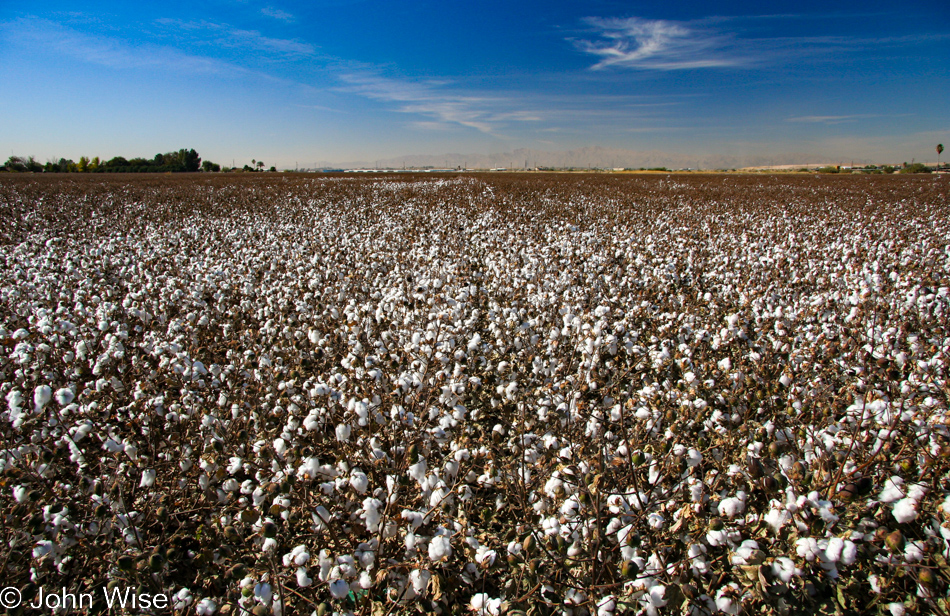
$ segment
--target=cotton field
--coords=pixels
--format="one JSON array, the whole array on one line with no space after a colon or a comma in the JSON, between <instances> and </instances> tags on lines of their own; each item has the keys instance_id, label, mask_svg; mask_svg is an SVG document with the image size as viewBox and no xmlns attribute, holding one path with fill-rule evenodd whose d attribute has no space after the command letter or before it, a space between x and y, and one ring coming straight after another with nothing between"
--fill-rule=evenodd
<instances>
[{"instance_id":1,"label":"cotton field","mask_svg":"<svg viewBox=\"0 0 950 616\"><path fill-rule=\"evenodd\" d=\"M168 597L179 614L436 614L604 616L626 614L950 613L950 430L947 407L950 306L950 208L947 177L514 175L319 177L287 175L282 177L91 178L7 177L0 179L0 532L4 585L19 588L25 601L51 589L131 588Z\"/></svg>"}]
</instances>

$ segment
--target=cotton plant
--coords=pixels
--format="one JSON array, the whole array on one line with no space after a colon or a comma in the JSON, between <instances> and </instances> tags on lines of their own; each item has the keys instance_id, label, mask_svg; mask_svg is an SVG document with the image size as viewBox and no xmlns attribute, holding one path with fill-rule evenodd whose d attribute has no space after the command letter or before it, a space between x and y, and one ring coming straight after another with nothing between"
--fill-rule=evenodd
<instances>
[{"instance_id":1,"label":"cotton plant","mask_svg":"<svg viewBox=\"0 0 950 616\"><path fill-rule=\"evenodd\" d=\"M9 569L44 587L67 586L79 571L176 579L173 602L197 613L299 610L297 592L325 613L359 611L362 601L421 602L438 611L455 604L488 613L522 609L513 600L544 601L563 613L663 612L686 605L690 613L758 611L785 590L808 602L807 585L866 583L893 610L909 596L929 610L946 590L929 573L937 553L950 554L947 491L934 481L946 452L947 286L947 218L940 190L909 183L876 192L876 183L828 186L813 179L663 176L627 185L596 178L511 181L477 177L288 178L279 184L88 184L79 198L61 183L2 184L5 243L0 247L0 382L0 464L6 541L18 545ZM750 567L776 588L759 595L743 590ZM621 584L611 597L586 591L599 584ZM570 587L549 577L562 569L576 580ZM26 210L56 214L21 224ZM80 206L89 224L67 226ZM913 572L894 583L897 567ZM681 544L671 560L662 549Z\"/></svg>"}]
</instances>

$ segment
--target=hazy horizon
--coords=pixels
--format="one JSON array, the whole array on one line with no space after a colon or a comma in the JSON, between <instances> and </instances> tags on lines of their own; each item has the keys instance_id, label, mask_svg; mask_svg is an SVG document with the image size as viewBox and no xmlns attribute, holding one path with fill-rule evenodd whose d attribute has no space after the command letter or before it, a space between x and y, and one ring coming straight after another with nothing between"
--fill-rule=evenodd
<instances>
[{"instance_id":1,"label":"hazy horizon","mask_svg":"<svg viewBox=\"0 0 950 616\"><path fill-rule=\"evenodd\" d=\"M526 160L503 161L518 151L536 156L527 166L660 166L714 168L769 164L934 161L936 143L950 141L947 94L950 90L950 12L945 2L866 2L855 8L782 1L767 10L745 2L720 3L713 14L705 3L650 4L638 2L479 3L478 8L423 1L402 5L366 0L325 0L314 2L215 0L204 3L67 3L55 0L38 7L8 4L0 9L0 75L12 115L0 130L0 143L12 154L38 158L146 156L186 147L223 166L250 164L252 158L280 168L354 164L390 166L415 159L415 166L483 160L494 166L524 166Z\"/></svg>"}]
</instances>

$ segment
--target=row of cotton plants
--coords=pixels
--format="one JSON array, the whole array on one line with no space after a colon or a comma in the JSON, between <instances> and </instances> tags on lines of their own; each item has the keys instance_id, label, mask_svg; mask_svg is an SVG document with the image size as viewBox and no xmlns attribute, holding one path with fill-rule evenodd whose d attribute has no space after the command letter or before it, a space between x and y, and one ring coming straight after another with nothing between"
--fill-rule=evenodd
<instances>
[{"instance_id":1,"label":"row of cotton plants","mask_svg":"<svg viewBox=\"0 0 950 616\"><path fill-rule=\"evenodd\" d=\"M91 179L10 178L0 183L0 503L3 573L26 601L55 589L129 588L170 597L170 608L180 614L433 614L548 615L931 612L950 613L950 429L947 412L950 305L950 215L945 178L504 175L434 178Z\"/></svg>"}]
</instances>

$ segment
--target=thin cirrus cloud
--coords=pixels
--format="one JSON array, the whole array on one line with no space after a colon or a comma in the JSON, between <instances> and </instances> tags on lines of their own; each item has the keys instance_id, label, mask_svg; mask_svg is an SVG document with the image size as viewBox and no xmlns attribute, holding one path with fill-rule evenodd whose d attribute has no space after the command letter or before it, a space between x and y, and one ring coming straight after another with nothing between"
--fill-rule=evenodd
<instances>
[{"instance_id":1,"label":"thin cirrus cloud","mask_svg":"<svg viewBox=\"0 0 950 616\"><path fill-rule=\"evenodd\" d=\"M82 61L118 69L154 69L201 74L247 74L248 70L222 60L184 53L174 48L144 43L133 44L112 37L87 34L48 20L36 18L21 18L0 24L0 32L8 42L30 48L56 52Z\"/></svg>"},{"instance_id":2,"label":"thin cirrus cloud","mask_svg":"<svg viewBox=\"0 0 950 616\"><path fill-rule=\"evenodd\" d=\"M505 97L458 94L441 90L446 84L442 82L413 82L384 77L372 71L362 70L341 73L338 77L345 85L338 90L381 102L394 104L396 111L428 118L414 123L415 127L432 129L449 127L453 125L471 128L486 134L496 135L498 130L505 124L511 122L534 122L543 119L535 112L513 108L512 102Z\"/></svg>"},{"instance_id":3,"label":"thin cirrus cloud","mask_svg":"<svg viewBox=\"0 0 950 616\"><path fill-rule=\"evenodd\" d=\"M260 9L260 13L264 16L290 23L296 20L294 15L286 11L269 6Z\"/></svg>"},{"instance_id":4,"label":"thin cirrus cloud","mask_svg":"<svg viewBox=\"0 0 950 616\"><path fill-rule=\"evenodd\" d=\"M194 37L197 41L214 47L238 49L260 52L284 59L302 59L316 54L316 48L311 44L295 39L283 39L264 36L258 31L235 28L227 24L203 21L185 21L168 18L156 19L156 23L180 35L189 35Z\"/></svg>"},{"instance_id":5,"label":"thin cirrus cloud","mask_svg":"<svg viewBox=\"0 0 950 616\"><path fill-rule=\"evenodd\" d=\"M731 38L706 29L695 27L683 22L643 19L638 17L620 18L606 18L590 17L583 20L593 31L594 39L570 39L579 50L600 58L591 68L597 70L612 67L664 71L690 69L740 66L745 62L730 50Z\"/></svg>"},{"instance_id":6,"label":"thin cirrus cloud","mask_svg":"<svg viewBox=\"0 0 950 616\"><path fill-rule=\"evenodd\" d=\"M817 115L799 116L787 118L785 122L800 123L810 123L833 124L871 118L881 117L877 114L853 114L851 115Z\"/></svg>"}]
</instances>

